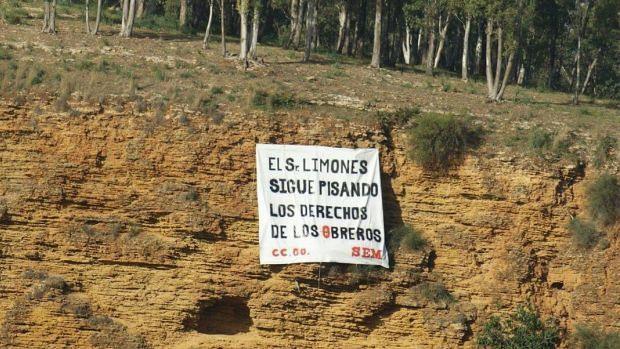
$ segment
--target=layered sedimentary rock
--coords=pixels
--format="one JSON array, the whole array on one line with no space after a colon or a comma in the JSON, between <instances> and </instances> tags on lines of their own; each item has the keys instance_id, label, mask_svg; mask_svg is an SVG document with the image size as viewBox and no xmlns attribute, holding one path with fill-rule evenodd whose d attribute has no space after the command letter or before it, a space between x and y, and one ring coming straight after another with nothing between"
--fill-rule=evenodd
<instances>
[{"instance_id":1,"label":"layered sedimentary rock","mask_svg":"<svg viewBox=\"0 0 620 349\"><path fill-rule=\"evenodd\" d=\"M375 347L439 348L475 346L475 336L490 315L508 313L521 303L537 305L543 317L555 317L563 330L571 331L575 323L593 323L620 330L620 260L617 231L608 232L609 245L585 251L575 248L565 227L571 216L584 211L585 185L595 174L583 165L561 168L539 167L484 146L446 176L429 175L407 157L407 134L401 130L324 118L297 120L292 116L228 115L219 123L183 110L169 110L162 114L133 112L132 103L98 107L72 106L78 113L55 113L52 106L39 101L39 106L0 106L0 205L3 210L0 226L0 313L2 344L8 347L102 347L114 340L136 347ZM429 243L421 252L397 251L390 271L357 269L345 266L306 264L275 266L259 266L254 155L256 143L287 143L350 147L378 147L381 153L384 206L387 228L409 223L420 230ZM444 285L452 299L433 299L423 294L427 285ZM64 284L51 284L50 276L62 277Z\"/></svg>"}]
</instances>

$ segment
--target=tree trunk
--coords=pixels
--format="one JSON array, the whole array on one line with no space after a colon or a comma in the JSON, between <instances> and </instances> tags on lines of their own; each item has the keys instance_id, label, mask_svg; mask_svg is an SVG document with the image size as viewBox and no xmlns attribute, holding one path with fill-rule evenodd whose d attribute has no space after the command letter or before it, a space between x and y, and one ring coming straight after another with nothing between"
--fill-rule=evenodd
<instances>
[{"instance_id":1,"label":"tree trunk","mask_svg":"<svg viewBox=\"0 0 620 349\"><path fill-rule=\"evenodd\" d=\"M56 33L55 24L56 9L57 5L57 1L56 0L52 0L50 13L49 16L49 22L48 33L52 33L52 34Z\"/></svg>"},{"instance_id":2,"label":"tree trunk","mask_svg":"<svg viewBox=\"0 0 620 349\"><path fill-rule=\"evenodd\" d=\"M239 60L247 60L247 52L248 44L247 37L247 19L249 0L239 0L238 5L238 10L240 17L240 49Z\"/></svg>"},{"instance_id":3,"label":"tree trunk","mask_svg":"<svg viewBox=\"0 0 620 349\"><path fill-rule=\"evenodd\" d=\"M294 49L297 49L299 46L303 24L304 18L304 13L305 13L309 12L306 9L308 1L306 0L299 0L299 5L297 21L297 26L296 26L292 44Z\"/></svg>"},{"instance_id":4,"label":"tree trunk","mask_svg":"<svg viewBox=\"0 0 620 349\"><path fill-rule=\"evenodd\" d=\"M285 43L284 48L288 49L292 43L295 32L298 25L298 22L299 0L292 0L291 2L290 15L291 27L288 40Z\"/></svg>"},{"instance_id":5,"label":"tree trunk","mask_svg":"<svg viewBox=\"0 0 620 349\"><path fill-rule=\"evenodd\" d=\"M373 52L370 66L374 68L379 68L381 59L381 45L382 23L382 4L383 0L376 0L375 20L374 27Z\"/></svg>"},{"instance_id":6,"label":"tree trunk","mask_svg":"<svg viewBox=\"0 0 620 349\"><path fill-rule=\"evenodd\" d=\"M341 54L344 46L345 29L346 25L347 17L347 7L345 3L341 3L339 6L339 26L338 37L336 47L336 51Z\"/></svg>"},{"instance_id":7,"label":"tree trunk","mask_svg":"<svg viewBox=\"0 0 620 349\"><path fill-rule=\"evenodd\" d=\"M360 3L359 11L358 13L356 27L356 32L355 55L360 58L364 55L364 46L366 38L366 28L367 4L367 0L362 0Z\"/></svg>"},{"instance_id":8,"label":"tree trunk","mask_svg":"<svg viewBox=\"0 0 620 349\"><path fill-rule=\"evenodd\" d=\"M129 11L126 30L126 37L130 37L132 36L134 20L135 20L136 0L129 0L130 2Z\"/></svg>"},{"instance_id":9,"label":"tree trunk","mask_svg":"<svg viewBox=\"0 0 620 349\"><path fill-rule=\"evenodd\" d=\"M496 101L500 101L501 100L508 82L508 79L511 73L513 65L515 53L516 52L512 51L509 56L508 61L502 82L501 88L500 88L499 92L497 92L494 100ZM496 81L499 80L499 76L496 76Z\"/></svg>"},{"instance_id":10,"label":"tree trunk","mask_svg":"<svg viewBox=\"0 0 620 349\"><path fill-rule=\"evenodd\" d=\"M586 88L588 85L591 75L592 72L597 63L598 57L596 57L589 66L588 69L585 80L584 81L583 86L580 93L581 95L585 93Z\"/></svg>"},{"instance_id":11,"label":"tree trunk","mask_svg":"<svg viewBox=\"0 0 620 349\"><path fill-rule=\"evenodd\" d=\"M90 0L86 0L85 3L85 17L86 31L88 34L95 35L98 33L99 26L101 15L102 4L102 0L98 0L97 3L97 8L95 25L94 29L91 30L90 26L89 13L89 4Z\"/></svg>"},{"instance_id":12,"label":"tree trunk","mask_svg":"<svg viewBox=\"0 0 620 349\"><path fill-rule=\"evenodd\" d=\"M437 50L435 57L433 68L437 69L439 62L442 53L445 42L445 39L450 19L450 13L448 13L446 17L444 26L442 28L441 23L442 25L441 15L439 18L439 30L440 28L439 36L440 34L439 42Z\"/></svg>"},{"instance_id":13,"label":"tree trunk","mask_svg":"<svg viewBox=\"0 0 620 349\"><path fill-rule=\"evenodd\" d=\"M482 56L482 25L479 25L479 27L475 51L475 59L474 70L474 74L478 74L480 72L480 68Z\"/></svg>"},{"instance_id":14,"label":"tree trunk","mask_svg":"<svg viewBox=\"0 0 620 349\"><path fill-rule=\"evenodd\" d=\"M94 35L98 34L101 18L102 10L102 6L103 0L98 0L97 3L97 9L95 25L94 29L91 32L92 35Z\"/></svg>"},{"instance_id":15,"label":"tree trunk","mask_svg":"<svg viewBox=\"0 0 620 349\"><path fill-rule=\"evenodd\" d=\"M488 92L488 98L494 100L496 95L494 88L494 79L492 69L493 69L492 64L492 40L493 24L493 20L489 19L486 30L486 52L485 56L486 60L485 59L486 67L486 76Z\"/></svg>"},{"instance_id":16,"label":"tree trunk","mask_svg":"<svg viewBox=\"0 0 620 349\"><path fill-rule=\"evenodd\" d=\"M577 49L575 54L576 56L575 60L576 62L575 68L576 70L575 74L575 78L573 78L574 86L573 104L577 105L578 103L579 105L579 96L580 74L580 70L581 50L581 36L579 32L577 39Z\"/></svg>"},{"instance_id":17,"label":"tree trunk","mask_svg":"<svg viewBox=\"0 0 620 349\"><path fill-rule=\"evenodd\" d=\"M86 33L89 34L91 33L90 25L89 20L89 0L85 0L85 19Z\"/></svg>"},{"instance_id":18,"label":"tree trunk","mask_svg":"<svg viewBox=\"0 0 620 349\"><path fill-rule=\"evenodd\" d=\"M49 28L49 22L50 8L50 4L49 0L45 0L47 1L44 1L44 12L43 25L41 31L44 32L48 32Z\"/></svg>"},{"instance_id":19,"label":"tree trunk","mask_svg":"<svg viewBox=\"0 0 620 349\"><path fill-rule=\"evenodd\" d=\"M517 85L522 86L524 82L525 76L525 66L523 62L521 62L518 74L517 81Z\"/></svg>"},{"instance_id":20,"label":"tree trunk","mask_svg":"<svg viewBox=\"0 0 620 349\"><path fill-rule=\"evenodd\" d=\"M220 14L221 36L221 52L223 57L226 57L227 53L226 46L226 29L225 24L226 26L225 20L226 16L225 15L225 0L221 0L219 1L220 9Z\"/></svg>"},{"instance_id":21,"label":"tree trunk","mask_svg":"<svg viewBox=\"0 0 620 349\"><path fill-rule=\"evenodd\" d=\"M252 34L250 48L249 55L251 59L255 60L257 55L257 44L259 31L260 17L261 5L260 0L255 0L254 3L253 15L252 24Z\"/></svg>"},{"instance_id":22,"label":"tree trunk","mask_svg":"<svg viewBox=\"0 0 620 349\"><path fill-rule=\"evenodd\" d=\"M403 42L402 40L402 45L403 57L406 65L409 65L411 62L411 39L412 41L410 30L410 28L407 24L405 27L405 34Z\"/></svg>"},{"instance_id":23,"label":"tree trunk","mask_svg":"<svg viewBox=\"0 0 620 349\"><path fill-rule=\"evenodd\" d=\"M466 20L464 37L463 41L462 62L462 80L467 81L468 79L468 69L469 37L471 25L471 16L468 15Z\"/></svg>"},{"instance_id":24,"label":"tree trunk","mask_svg":"<svg viewBox=\"0 0 620 349\"><path fill-rule=\"evenodd\" d=\"M179 27L181 28L185 26L187 22L188 3L186 2L189 0L180 0Z\"/></svg>"},{"instance_id":25,"label":"tree trunk","mask_svg":"<svg viewBox=\"0 0 620 349\"><path fill-rule=\"evenodd\" d=\"M127 17L129 9L129 0L122 0L122 7L121 26L121 30L119 34L120 36L124 36L126 31L127 23Z\"/></svg>"},{"instance_id":26,"label":"tree trunk","mask_svg":"<svg viewBox=\"0 0 620 349\"><path fill-rule=\"evenodd\" d=\"M428 42L427 52L426 65L426 74L429 75L433 75L433 68L434 58L435 44L434 46L435 40L435 33L434 29L431 28L429 31Z\"/></svg>"},{"instance_id":27,"label":"tree trunk","mask_svg":"<svg viewBox=\"0 0 620 349\"><path fill-rule=\"evenodd\" d=\"M147 0L137 0L136 17L137 18L141 18L144 16L145 8L145 1Z\"/></svg>"},{"instance_id":28,"label":"tree trunk","mask_svg":"<svg viewBox=\"0 0 620 349\"><path fill-rule=\"evenodd\" d=\"M209 15L204 37L203 42L203 48L206 50L208 47L208 43L210 35L210 31L212 22L213 12L213 1L215 0L209 0Z\"/></svg>"},{"instance_id":29,"label":"tree trunk","mask_svg":"<svg viewBox=\"0 0 620 349\"><path fill-rule=\"evenodd\" d=\"M494 99L496 99L499 88L502 66L503 44L503 38L502 27L498 25L497 32L497 42L496 65L496 69L493 88L494 94Z\"/></svg>"},{"instance_id":30,"label":"tree trunk","mask_svg":"<svg viewBox=\"0 0 620 349\"><path fill-rule=\"evenodd\" d=\"M306 41L305 46L304 57L303 62L309 62L310 54L316 32L316 25L317 5L316 0L308 0L307 2L308 6L306 18Z\"/></svg>"}]
</instances>

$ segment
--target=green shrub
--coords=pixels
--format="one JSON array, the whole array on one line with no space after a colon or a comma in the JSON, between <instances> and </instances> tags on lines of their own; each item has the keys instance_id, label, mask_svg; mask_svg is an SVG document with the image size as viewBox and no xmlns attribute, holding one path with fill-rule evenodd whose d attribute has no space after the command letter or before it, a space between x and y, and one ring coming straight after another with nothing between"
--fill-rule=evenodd
<instances>
[{"instance_id":1,"label":"green shrub","mask_svg":"<svg viewBox=\"0 0 620 349\"><path fill-rule=\"evenodd\" d=\"M578 218L573 218L568 225L568 230L572 235L575 245L581 248L590 248L594 246L598 240L599 234L592 223L584 221Z\"/></svg>"},{"instance_id":2,"label":"green shrub","mask_svg":"<svg viewBox=\"0 0 620 349\"><path fill-rule=\"evenodd\" d=\"M437 303L442 301L447 303L451 303L455 301L454 298L442 283L434 282L426 282L419 285L418 288L420 295L430 301Z\"/></svg>"},{"instance_id":3,"label":"green shrub","mask_svg":"<svg viewBox=\"0 0 620 349\"><path fill-rule=\"evenodd\" d=\"M411 149L410 150L410 157L425 169L440 172L444 172L459 165L463 161L468 149L475 147L480 143L482 132L480 128L473 128L467 120L459 119L451 115L446 115L430 113L421 117L415 127L410 130L409 135Z\"/></svg>"},{"instance_id":4,"label":"green shrub","mask_svg":"<svg viewBox=\"0 0 620 349\"><path fill-rule=\"evenodd\" d=\"M273 108L275 109L280 108L289 108L295 105L296 101L294 97L291 93L285 92L279 92L274 94L273 94L269 100L269 105Z\"/></svg>"},{"instance_id":5,"label":"green shrub","mask_svg":"<svg viewBox=\"0 0 620 349\"><path fill-rule=\"evenodd\" d=\"M12 56L8 49L3 48L5 47L0 47L0 60L8 60L12 59Z\"/></svg>"},{"instance_id":6,"label":"green shrub","mask_svg":"<svg viewBox=\"0 0 620 349\"><path fill-rule=\"evenodd\" d=\"M403 248L409 251L415 251L423 249L427 242L422 236L420 232L409 225L404 225L390 231L390 239L388 245L389 250L392 255L399 248Z\"/></svg>"},{"instance_id":7,"label":"green shrub","mask_svg":"<svg viewBox=\"0 0 620 349\"><path fill-rule=\"evenodd\" d=\"M601 138L598 143L595 150L593 162L595 167L599 168L603 166L611 157L616 148L617 144L617 140L615 137L607 135L607 136Z\"/></svg>"},{"instance_id":8,"label":"green shrub","mask_svg":"<svg viewBox=\"0 0 620 349\"><path fill-rule=\"evenodd\" d=\"M574 339L576 343L576 347L580 349L615 349L620 348L620 333L616 332L607 332L597 327L591 326L577 325L575 334L574 335Z\"/></svg>"},{"instance_id":9,"label":"green shrub","mask_svg":"<svg viewBox=\"0 0 620 349\"><path fill-rule=\"evenodd\" d=\"M610 225L616 223L620 217L620 185L617 177L609 174L603 174L596 179L587 189L588 210L592 218L604 225Z\"/></svg>"},{"instance_id":10,"label":"green shrub","mask_svg":"<svg viewBox=\"0 0 620 349\"><path fill-rule=\"evenodd\" d=\"M30 71L29 78L30 85L34 85L41 84L43 81L46 74L46 73L43 69L39 68L34 68Z\"/></svg>"},{"instance_id":11,"label":"green shrub","mask_svg":"<svg viewBox=\"0 0 620 349\"><path fill-rule=\"evenodd\" d=\"M21 24L23 19L28 17L27 11L20 7L19 2L15 1L8 1L8 4L0 6L0 12L2 17L6 23L15 25L16 24Z\"/></svg>"},{"instance_id":12,"label":"green shrub","mask_svg":"<svg viewBox=\"0 0 620 349\"><path fill-rule=\"evenodd\" d=\"M557 326L552 322L548 321L543 322L539 317L535 310L528 307L519 306L517 310L506 319L501 319L496 316L492 316L486 324L477 339L478 345L483 348L512 349L551 349L555 348L559 338Z\"/></svg>"},{"instance_id":13,"label":"green shrub","mask_svg":"<svg viewBox=\"0 0 620 349\"><path fill-rule=\"evenodd\" d=\"M256 90L254 94L251 99L251 104L256 107L262 107L267 105L269 94L268 92L261 90Z\"/></svg>"},{"instance_id":14,"label":"green shrub","mask_svg":"<svg viewBox=\"0 0 620 349\"><path fill-rule=\"evenodd\" d=\"M210 91L212 95L216 95L223 94L224 92L223 88L218 86L213 86Z\"/></svg>"},{"instance_id":15,"label":"green shrub","mask_svg":"<svg viewBox=\"0 0 620 349\"><path fill-rule=\"evenodd\" d=\"M538 128L530 132L528 139L528 144L529 148L537 152L542 153L542 152L550 149L553 144L553 134L542 129Z\"/></svg>"},{"instance_id":16,"label":"green shrub","mask_svg":"<svg viewBox=\"0 0 620 349\"><path fill-rule=\"evenodd\" d=\"M377 112L377 119L384 129L386 128L389 129L396 126L405 126L412 120L421 113L420 109L417 107L409 107L405 108L400 108L393 112L385 112L383 111Z\"/></svg>"}]
</instances>

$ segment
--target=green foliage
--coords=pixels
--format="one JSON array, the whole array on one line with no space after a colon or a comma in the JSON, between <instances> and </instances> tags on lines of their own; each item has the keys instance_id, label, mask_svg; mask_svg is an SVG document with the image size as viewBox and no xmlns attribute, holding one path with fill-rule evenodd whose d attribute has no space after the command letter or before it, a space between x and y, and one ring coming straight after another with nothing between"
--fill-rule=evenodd
<instances>
[{"instance_id":1,"label":"green foliage","mask_svg":"<svg viewBox=\"0 0 620 349\"><path fill-rule=\"evenodd\" d=\"M290 108L294 106L299 103L291 93L287 92L277 92L273 94L270 94L266 91L262 90L258 90L254 92L254 93L250 101L251 105L258 108L262 108L267 106L273 109L286 108Z\"/></svg>"},{"instance_id":2,"label":"green foliage","mask_svg":"<svg viewBox=\"0 0 620 349\"><path fill-rule=\"evenodd\" d=\"M482 135L482 130L471 126L468 120L460 119L451 115L428 113L419 119L417 125L411 129L408 135L410 140L410 149L409 153L410 157L425 169L438 172L445 172L457 166L463 161L467 151L479 145Z\"/></svg>"},{"instance_id":3,"label":"green foliage","mask_svg":"<svg viewBox=\"0 0 620 349\"><path fill-rule=\"evenodd\" d=\"M219 95L224 93L224 91L222 87L217 86L213 86L210 91L212 95Z\"/></svg>"},{"instance_id":4,"label":"green foliage","mask_svg":"<svg viewBox=\"0 0 620 349\"><path fill-rule=\"evenodd\" d=\"M573 240L576 246L587 249L594 246L598 240L599 234L593 224L589 222L582 220L578 218L573 218L569 223L567 227L573 238Z\"/></svg>"},{"instance_id":5,"label":"green foliage","mask_svg":"<svg viewBox=\"0 0 620 349\"><path fill-rule=\"evenodd\" d=\"M14 0L9 0L0 4L0 17L8 24L16 25L17 24L21 24L24 19L28 17L28 12L21 7L21 2Z\"/></svg>"},{"instance_id":6,"label":"green foliage","mask_svg":"<svg viewBox=\"0 0 620 349\"><path fill-rule=\"evenodd\" d=\"M269 93L263 90L258 90L254 92L254 94L251 99L251 104L255 107L261 107L266 106L268 101Z\"/></svg>"},{"instance_id":7,"label":"green foliage","mask_svg":"<svg viewBox=\"0 0 620 349\"><path fill-rule=\"evenodd\" d=\"M617 146L617 139L612 136L608 135L601 138L598 143L595 150L593 162L596 168L600 168L608 161L609 161Z\"/></svg>"},{"instance_id":8,"label":"green foliage","mask_svg":"<svg viewBox=\"0 0 620 349\"><path fill-rule=\"evenodd\" d=\"M409 225L403 225L399 227L394 229L389 232L390 237L389 238L388 248L391 254L393 255L395 251L401 248L405 249L409 251L415 251L423 249L427 243L425 239L422 236L420 232Z\"/></svg>"},{"instance_id":9,"label":"green foliage","mask_svg":"<svg viewBox=\"0 0 620 349\"><path fill-rule=\"evenodd\" d=\"M588 209L590 214L593 219L604 225L611 225L617 222L620 217L620 184L617 177L610 174L603 174L596 179L587 189L587 193Z\"/></svg>"},{"instance_id":10,"label":"green foliage","mask_svg":"<svg viewBox=\"0 0 620 349\"><path fill-rule=\"evenodd\" d=\"M34 85L41 84L43 81L46 74L45 70L42 69L37 67L35 67L31 69L29 76L29 81L30 85Z\"/></svg>"},{"instance_id":11,"label":"green foliage","mask_svg":"<svg viewBox=\"0 0 620 349\"><path fill-rule=\"evenodd\" d=\"M436 282L426 282L419 285L418 289L421 296L428 300L436 303L440 302L451 303L455 301L454 297L450 293L445 287L442 283Z\"/></svg>"},{"instance_id":12,"label":"green foliage","mask_svg":"<svg viewBox=\"0 0 620 349\"><path fill-rule=\"evenodd\" d=\"M574 335L574 339L576 343L576 348L581 349L615 349L620 348L620 332L606 332L600 328L595 326L577 325L575 334Z\"/></svg>"},{"instance_id":13,"label":"green foliage","mask_svg":"<svg viewBox=\"0 0 620 349\"><path fill-rule=\"evenodd\" d=\"M289 108L294 106L297 102L292 94L288 92L278 92L273 94L269 100L270 106L275 109L280 108Z\"/></svg>"},{"instance_id":14,"label":"green foliage","mask_svg":"<svg viewBox=\"0 0 620 349\"><path fill-rule=\"evenodd\" d=\"M551 349L555 348L559 338L558 330L555 324L550 321L543 322L539 317L535 310L528 307L521 306L506 319L502 319L496 316L492 316L479 334L477 340L478 345L483 348L494 349Z\"/></svg>"},{"instance_id":15,"label":"green foliage","mask_svg":"<svg viewBox=\"0 0 620 349\"><path fill-rule=\"evenodd\" d=\"M154 75L155 79L159 81L167 81L167 76L164 70L159 66L155 66L152 68Z\"/></svg>"},{"instance_id":16,"label":"green foliage","mask_svg":"<svg viewBox=\"0 0 620 349\"><path fill-rule=\"evenodd\" d=\"M389 129L393 127L401 127L406 125L417 116L421 114L420 108L415 107L410 107L406 108L400 108L393 112L385 112L383 111L377 112L377 119L384 129Z\"/></svg>"},{"instance_id":17,"label":"green foliage","mask_svg":"<svg viewBox=\"0 0 620 349\"><path fill-rule=\"evenodd\" d=\"M528 144L529 148L536 152L541 153L544 151L548 150L552 147L553 143L553 134L544 130L540 128L536 128L536 129L532 131L529 135L528 140Z\"/></svg>"},{"instance_id":18,"label":"green foliage","mask_svg":"<svg viewBox=\"0 0 620 349\"><path fill-rule=\"evenodd\" d=\"M12 55L8 49L0 46L0 60L10 60L12 59Z\"/></svg>"}]
</instances>

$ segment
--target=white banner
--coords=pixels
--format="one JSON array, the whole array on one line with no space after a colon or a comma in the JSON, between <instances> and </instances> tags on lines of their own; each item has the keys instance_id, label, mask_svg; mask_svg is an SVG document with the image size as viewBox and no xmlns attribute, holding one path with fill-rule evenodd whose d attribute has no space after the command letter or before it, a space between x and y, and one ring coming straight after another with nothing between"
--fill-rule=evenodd
<instances>
[{"instance_id":1,"label":"white banner","mask_svg":"<svg viewBox=\"0 0 620 349\"><path fill-rule=\"evenodd\" d=\"M350 149L313 146L257 144L256 148L260 259L260 264L283 264L305 262L332 262L379 265L389 268L388 257L385 242L379 158L377 149Z\"/></svg>"}]
</instances>

